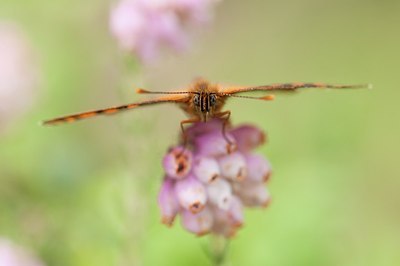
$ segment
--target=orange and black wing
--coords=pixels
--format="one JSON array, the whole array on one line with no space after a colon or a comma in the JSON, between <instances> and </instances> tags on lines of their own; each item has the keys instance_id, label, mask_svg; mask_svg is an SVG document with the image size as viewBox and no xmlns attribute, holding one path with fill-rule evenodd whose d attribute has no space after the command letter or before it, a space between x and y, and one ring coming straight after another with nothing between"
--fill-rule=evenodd
<instances>
[{"instance_id":1,"label":"orange and black wing","mask_svg":"<svg viewBox=\"0 0 400 266\"><path fill-rule=\"evenodd\" d=\"M257 86L230 87L222 87L219 92L226 95L245 92L256 91L265 91L272 92L281 91L292 92L302 88L310 88L333 89L345 89L366 88L371 87L371 84L343 85L338 85L323 83L307 83L295 82L293 83L278 83L269 85Z\"/></svg>"},{"instance_id":2,"label":"orange and black wing","mask_svg":"<svg viewBox=\"0 0 400 266\"><path fill-rule=\"evenodd\" d=\"M109 115L118 113L122 111L129 110L139 107L148 105L152 105L160 103L182 103L188 100L188 94L181 94L179 95L170 95L149 100L112 107L101 109L84 112L79 113L60 117L44 121L43 120L43 125L53 125L61 123L72 122L79 120L97 116L100 115Z\"/></svg>"}]
</instances>

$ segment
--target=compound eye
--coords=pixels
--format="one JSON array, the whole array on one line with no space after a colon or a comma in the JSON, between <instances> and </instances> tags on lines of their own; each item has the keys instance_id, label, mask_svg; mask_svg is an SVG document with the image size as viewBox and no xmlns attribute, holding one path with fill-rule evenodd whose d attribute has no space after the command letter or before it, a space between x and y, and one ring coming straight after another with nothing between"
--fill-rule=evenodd
<instances>
[{"instance_id":1,"label":"compound eye","mask_svg":"<svg viewBox=\"0 0 400 266\"><path fill-rule=\"evenodd\" d=\"M197 94L195 94L193 100L193 102L195 106L199 106L200 104L200 96Z\"/></svg>"},{"instance_id":2,"label":"compound eye","mask_svg":"<svg viewBox=\"0 0 400 266\"><path fill-rule=\"evenodd\" d=\"M216 104L217 98L216 100L216 95L215 94L211 94L210 97L210 105L213 106Z\"/></svg>"}]
</instances>

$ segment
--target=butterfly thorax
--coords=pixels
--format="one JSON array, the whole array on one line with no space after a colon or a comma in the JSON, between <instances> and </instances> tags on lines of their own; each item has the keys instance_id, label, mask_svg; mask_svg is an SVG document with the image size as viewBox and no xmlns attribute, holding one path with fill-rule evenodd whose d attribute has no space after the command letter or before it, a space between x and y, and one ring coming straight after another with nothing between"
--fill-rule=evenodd
<instances>
[{"instance_id":1,"label":"butterfly thorax","mask_svg":"<svg viewBox=\"0 0 400 266\"><path fill-rule=\"evenodd\" d=\"M219 86L217 85L211 84L207 81L203 80L199 80L194 82L190 90L191 93L189 94L188 101L184 104L181 105L182 109L191 117L197 118L202 121L205 122L214 117L216 113L219 113L223 106L225 102L225 98L219 94Z\"/></svg>"}]
</instances>

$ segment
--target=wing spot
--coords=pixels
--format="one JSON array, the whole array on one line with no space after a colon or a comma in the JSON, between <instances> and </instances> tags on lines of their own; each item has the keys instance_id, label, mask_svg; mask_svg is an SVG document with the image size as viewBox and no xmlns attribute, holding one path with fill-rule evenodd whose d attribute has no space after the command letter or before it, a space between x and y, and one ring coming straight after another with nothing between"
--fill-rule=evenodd
<instances>
[{"instance_id":1,"label":"wing spot","mask_svg":"<svg viewBox=\"0 0 400 266\"><path fill-rule=\"evenodd\" d=\"M82 114L78 117L81 118L87 118L95 116L97 114L95 112L91 112L91 113Z\"/></svg>"},{"instance_id":2,"label":"wing spot","mask_svg":"<svg viewBox=\"0 0 400 266\"><path fill-rule=\"evenodd\" d=\"M128 104L126 108L134 108L140 105L137 104L130 104L129 106Z\"/></svg>"},{"instance_id":3,"label":"wing spot","mask_svg":"<svg viewBox=\"0 0 400 266\"><path fill-rule=\"evenodd\" d=\"M119 110L115 109L107 109L109 110L105 110L104 113L105 114L112 114L117 112Z\"/></svg>"}]
</instances>

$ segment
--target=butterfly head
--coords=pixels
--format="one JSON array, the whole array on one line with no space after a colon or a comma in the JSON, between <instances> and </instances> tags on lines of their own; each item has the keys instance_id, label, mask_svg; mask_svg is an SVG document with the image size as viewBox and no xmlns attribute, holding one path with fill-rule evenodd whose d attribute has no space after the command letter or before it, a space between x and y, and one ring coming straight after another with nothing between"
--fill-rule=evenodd
<instances>
[{"instance_id":1,"label":"butterfly head","mask_svg":"<svg viewBox=\"0 0 400 266\"><path fill-rule=\"evenodd\" d=\"M197 79L194 83L192 88L191 109L195 114L198 117L204 122L205 122L211 118L220 111L225 101L225 97L222 96L219 92L220 89L218 85L211 84L207 81L203 79Z\"/></svg>"},{"instance_id":2,"label":"butterfly head","mask_svg":"<svg viewBox=\"0 0 400 266\"><path fill-rule=\"evenodd\" d=\"M216 111L218 106L218 97L216 93L204 92L198 92L200 93L195 93L192 98L192 102L195 110L197 114L201 117L202 121L206 122L209 118L213 117L213 115Z\"/></svg>"}]
</instances>

